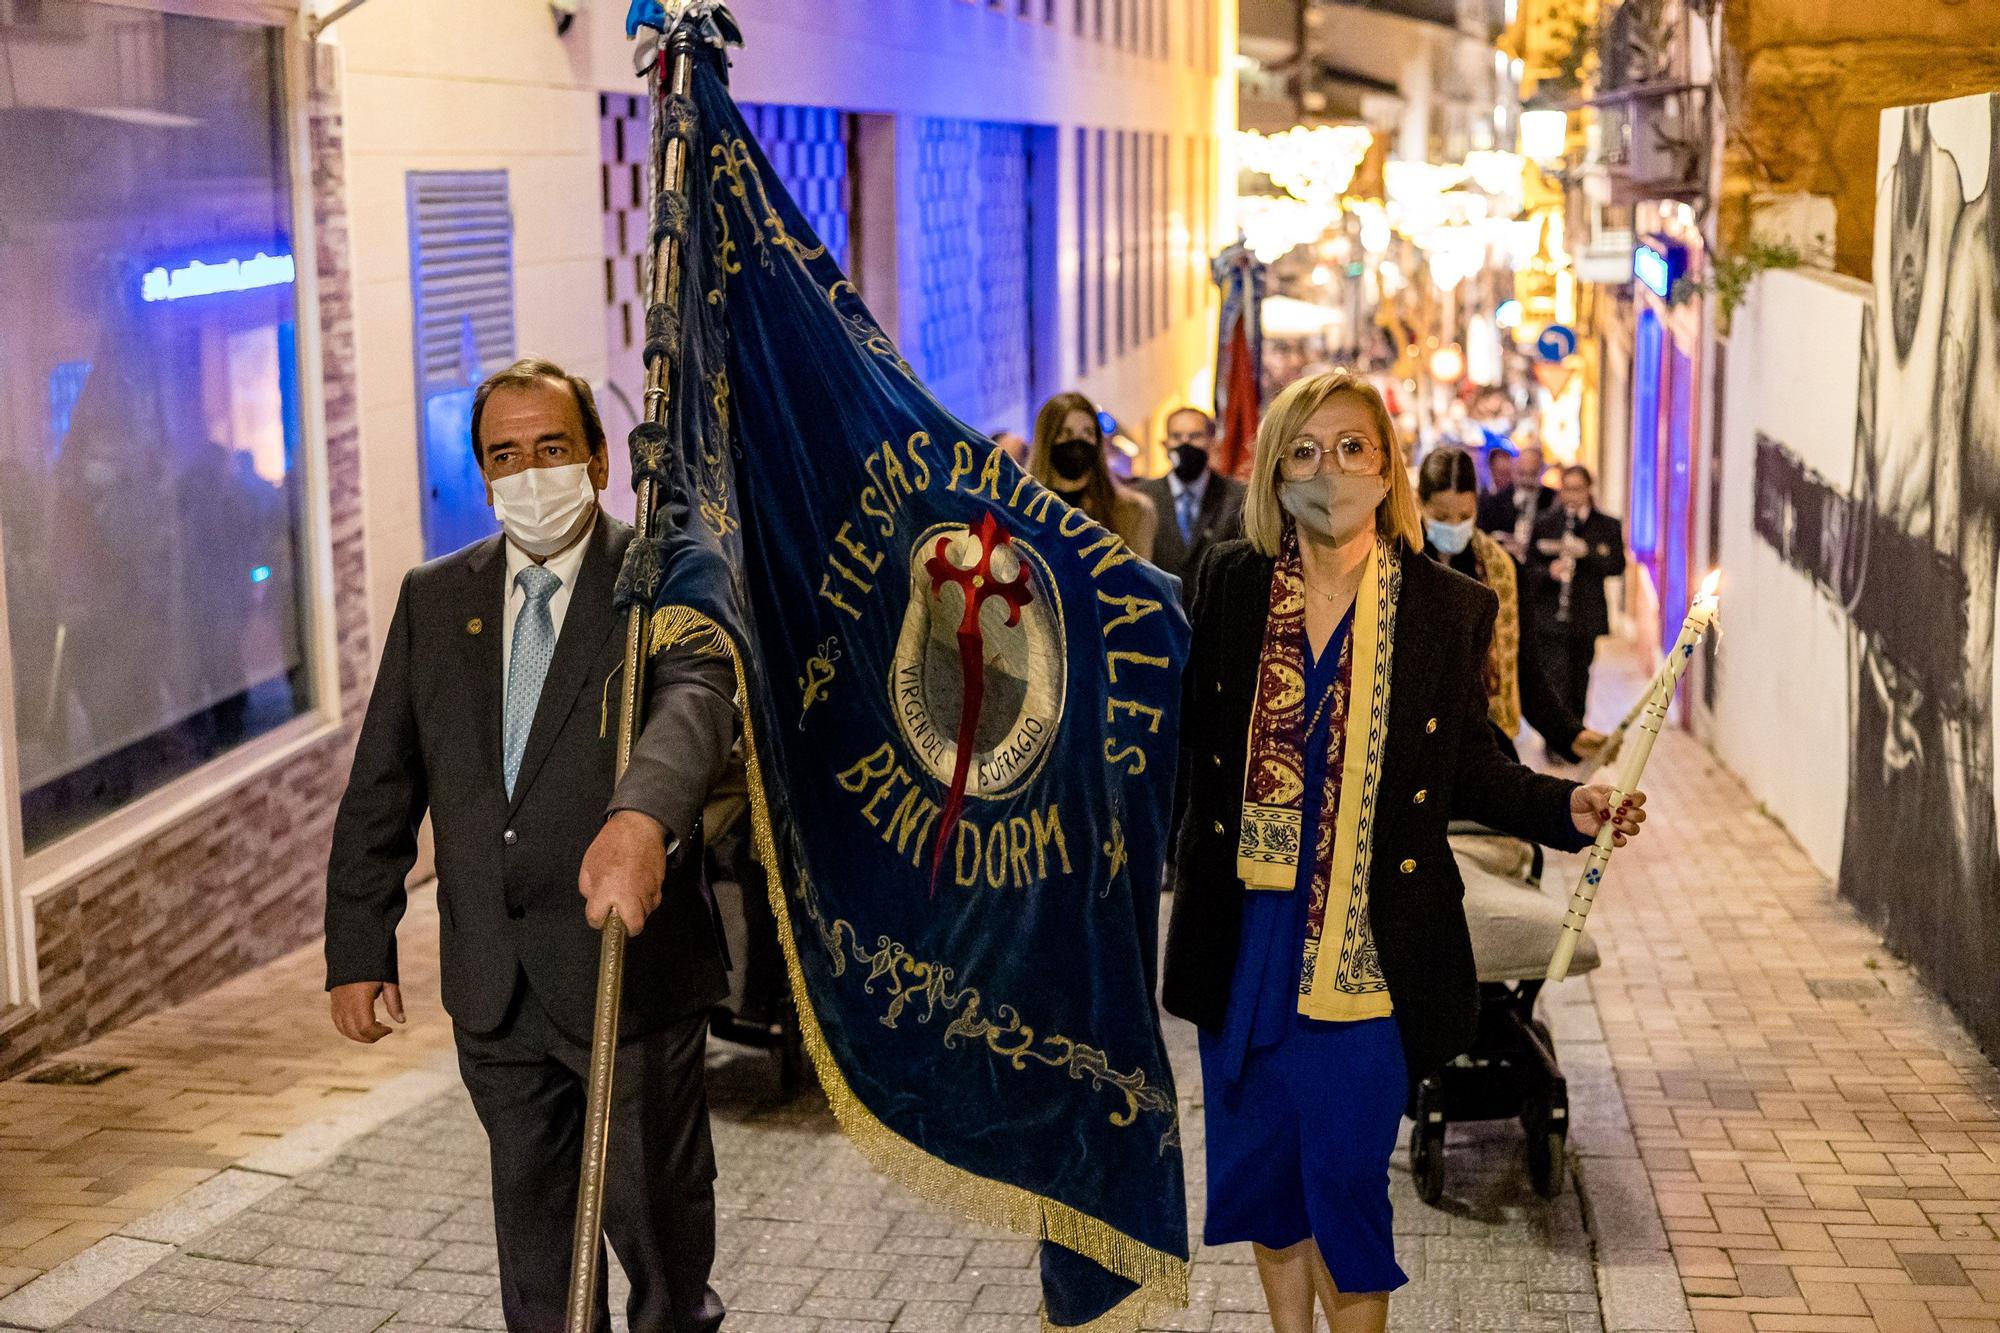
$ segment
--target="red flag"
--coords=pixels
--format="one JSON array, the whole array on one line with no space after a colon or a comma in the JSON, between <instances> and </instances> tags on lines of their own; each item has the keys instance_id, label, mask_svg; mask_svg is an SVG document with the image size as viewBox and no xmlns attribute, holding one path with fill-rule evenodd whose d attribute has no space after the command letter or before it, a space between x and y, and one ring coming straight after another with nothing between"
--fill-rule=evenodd
<instances>
[{"instance_id":1,"label":"red flag","mask_svg":"<svg viewBox=\"0 0 2000 1333\"><path fill-rule=\"evenodd\" d=\"M1227 364L1223 369L1226 384L1222 455L1219 470L1226 475L1245 477L1249 470L1259 418L1258 408L1259 386L1256 367L1252 363L1244 321L1238 319L1229 339Z\"/></svg>"}]
</instances>

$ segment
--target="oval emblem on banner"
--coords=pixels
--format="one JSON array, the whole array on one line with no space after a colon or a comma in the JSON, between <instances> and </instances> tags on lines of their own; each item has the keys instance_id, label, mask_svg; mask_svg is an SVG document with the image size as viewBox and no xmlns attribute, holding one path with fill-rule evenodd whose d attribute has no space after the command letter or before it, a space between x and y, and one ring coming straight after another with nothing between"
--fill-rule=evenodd
<instances>
[{"instance_id":1,"label":"oval emblem on banner","mask_svg":"<svg viewBox=\"0 0 2000 1333\"><path fill-rule=\"evenodd\" d=\"M970 730L974 757L967 776L966 795L991 801L1012 794L1036 775L1057 740L1066 694L1067 651L1065 629L1050 570L1036 551L1018 539L1008 539L991 553L987 574L975 575L982 558L982 539L964 524L944 524L928 529L912 548L910 597L890 670L889 698L901 735L925 770L941 783L953 783L960 734ZM968 595L980 597L978 646L981 676L979 715L968 725L963 717L965 675L960 634ZM967 577L935 587L927 565L945 538L944 558ZM1019 585L1024 579L1028 597L1012 625L1008 600L987 591L992 585Z\"/></svg>"}]
</instances>

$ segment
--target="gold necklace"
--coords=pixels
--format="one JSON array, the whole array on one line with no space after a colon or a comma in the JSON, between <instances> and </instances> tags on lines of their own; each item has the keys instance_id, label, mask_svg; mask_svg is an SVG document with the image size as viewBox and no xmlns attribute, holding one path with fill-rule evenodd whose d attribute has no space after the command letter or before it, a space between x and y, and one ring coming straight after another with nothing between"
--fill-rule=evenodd
<instances>
[{"instance_id":1,"label":"gold necklace","mask_svg":"<svg viewBox=\"0 0 2000 1333\"><path fill-rule=\"evenodd\" d=\"M1303 587L1326 600L1330 603L1337 604L1341 599L1337 593L1328 592L1315 586L1305 575L1301 568L1300 579ZM1358 576L1355 588L1349 590L1348 595L1350 599L1358 592Z\"/></svg>"}]
</instances>

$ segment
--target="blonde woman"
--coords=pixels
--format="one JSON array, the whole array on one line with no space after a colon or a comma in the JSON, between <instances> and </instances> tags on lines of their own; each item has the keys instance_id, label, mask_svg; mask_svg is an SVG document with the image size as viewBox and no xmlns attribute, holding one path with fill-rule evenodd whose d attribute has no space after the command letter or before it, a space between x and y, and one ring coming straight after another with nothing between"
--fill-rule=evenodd
<instances>
[{"instance_id":1,"label":"blonde woman","mask_svg":"<svg viewBox=\"0 0 2000 1333\"><path fill-rule=\"evenodd\" d=\"M1142 560L1153 558L1157 516L1152 502L1142 494L1118 483L1110 474L1097 406L1081 393L1065 392L1053 397L1038 411L1028 471L1039 481L1123 540Z\"/></svg>"},{"instance_id":2,"label":"blonde woman","mask_svg":"<svg viewBox=\"0 0 2000 1333\"><path fill-rule=\"evenodd\" d=\"M1474 965L1446 823L1455 814L1553 847L1580 848L1613 818L1621 844L1644 820L1642 795L1613 812L1608 791L1539 775L1501 756L1489 724L1485 673L1496 608L1492 593L1422 555L1422 524L1394 429L1378 391L1349 371L1302 378L1278 395L1257 434L1242 540L1216 545L1196 567L1189 606L1194 635L1184 681L1175 889L1163 989L1164 1007L1200 1027L1208 1159L1207 1245L1251 1241L1276 1333L1311 1333L1316 1299L1335 1333L1381 1333L1391 1291L1407 1280L1394 1259L1387 1167L1410 1084L1470 1046L1478 1010Z\"/></svg>"}]
</instances>

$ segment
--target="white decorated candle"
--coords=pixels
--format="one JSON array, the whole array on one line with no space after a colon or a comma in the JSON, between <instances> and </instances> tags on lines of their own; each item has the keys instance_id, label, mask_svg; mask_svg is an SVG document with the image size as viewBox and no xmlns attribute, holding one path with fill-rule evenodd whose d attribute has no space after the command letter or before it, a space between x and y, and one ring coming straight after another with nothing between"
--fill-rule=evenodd
<instances>
[{"instance_id":1,"label":"white decorated candle","mask_svg":"<svg viewBox=\"0 0 2000 1333\"><path fill-rule=\"evenodd\" d=\"M1636 724L1638 734L1627 739L1610 800L1611 813L1590 849L1563 922L1562 931L1545 977L1551 983L1564 978L1615 846L1616 811L1640 786L1643 772L1662 729L1679 682L1697 648L1716 621L1719 610L1719 571L1711 571L1691 605L1678 636L1646 690Z\"/></svg>"}]
</instances>

